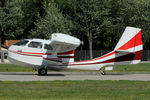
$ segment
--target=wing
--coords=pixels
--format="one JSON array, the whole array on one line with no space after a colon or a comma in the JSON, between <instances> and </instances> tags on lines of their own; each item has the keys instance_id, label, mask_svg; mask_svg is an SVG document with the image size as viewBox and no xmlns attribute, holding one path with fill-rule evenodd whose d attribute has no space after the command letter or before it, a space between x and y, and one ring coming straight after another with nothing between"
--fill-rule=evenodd
<instances>
[{"instance_id":1,"label":"wing","mask_svg":"<svg viewBox=\"0 0 150 100\"><path fill-rule=\"evenodd\" d=\"M50 44L53 48L53 53L56 54L58 53L70 51L76 49L80 44L80 40L79 39L72 36L60 33L55 33L51 35L51 43Z\"/></svg>"}]
</instances>

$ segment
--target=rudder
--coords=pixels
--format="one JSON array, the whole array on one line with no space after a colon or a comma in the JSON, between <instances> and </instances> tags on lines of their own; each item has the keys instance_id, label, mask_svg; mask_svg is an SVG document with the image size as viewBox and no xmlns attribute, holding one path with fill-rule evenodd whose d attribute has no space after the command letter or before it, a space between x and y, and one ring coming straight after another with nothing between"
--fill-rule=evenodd
<instances>
[{"instance_id":1,"label":"rudder","mask_svg":"<svg viewBox=\"0 0 150 100\"><path fill-rule=\"evenodd\" d=\"M127 57L129 57L125 59L129 59L127 60L132 61L134 62L135 60L139 62L141 61L142 55L143 45L142 38L142 34L141 29L132 27L126 27L126 28L123 34L115 48L114 51L121 53L119 54L123 53L121 54L125 56L120 57L120 59ZM124 55L124 53L127 53L127 55ZM129 55L131 56L126 56ZM135 64L137 63L132 63Z\"/></svg>"}]
</instances>

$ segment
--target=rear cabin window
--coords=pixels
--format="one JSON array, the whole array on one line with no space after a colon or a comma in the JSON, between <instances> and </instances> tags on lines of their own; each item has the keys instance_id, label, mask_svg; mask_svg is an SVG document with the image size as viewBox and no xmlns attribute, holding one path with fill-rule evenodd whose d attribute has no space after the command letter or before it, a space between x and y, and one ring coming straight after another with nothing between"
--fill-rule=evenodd
<instances>
[{"instance_id":1,"label":"rear cabin window","mask_svg":"<svg viewBox=\"0 0 150 100\"><path fill-rule=\"evenodd\" d=\"M42 43L40 42L35 42L33 41L29 43L28 47L36 48L40 48L38 49L42 48Z\"/></svg>"},{"instance_id":2,"label":"rear cabin window","mask_svg":"<svg viewBox=\"0 0 150 100\"><path fill-rule=\"evenodd\" d=\"M44 49L51 50L53 49L50 45L46 44L44 45Z\"/></svg>"},{"instance_id":3,"label":"rear cabin window","mask_svg":"<svg viewBox=\"0 0 150 100\"><path fill-rule=\"evenodd\" d=\"M22 40L18 42L12 45L20 46L24 46L30 41L26 40Z\"/></svg>"}]
</instances>

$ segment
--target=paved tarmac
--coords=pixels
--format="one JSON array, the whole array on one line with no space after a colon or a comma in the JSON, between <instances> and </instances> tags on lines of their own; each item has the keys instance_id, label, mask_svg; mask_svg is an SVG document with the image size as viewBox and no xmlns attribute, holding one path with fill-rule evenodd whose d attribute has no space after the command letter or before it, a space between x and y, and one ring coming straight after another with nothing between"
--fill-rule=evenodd
<instances>
[{"instance_id":1,"label":"paved tarmac","mask_svg":"<svg viewBox=\"0 0 150 100\"><path fill-rule=\"evenodd\" d=\"M150 81L150 74L135 74L127 73L129 74L121 73L107 73L110 75L100 75L100 73L96 72L49 72L47 76L40 76L36 73L38 72L0 72L0 80L3 81L45 81L62 80L133 80L146 81Z\"/></svg>"}]
</instances>

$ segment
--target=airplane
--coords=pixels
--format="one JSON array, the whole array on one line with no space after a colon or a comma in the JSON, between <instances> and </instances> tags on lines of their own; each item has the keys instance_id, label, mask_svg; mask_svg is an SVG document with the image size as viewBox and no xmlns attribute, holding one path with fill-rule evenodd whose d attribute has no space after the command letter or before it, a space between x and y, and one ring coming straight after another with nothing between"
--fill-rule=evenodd
<instances>
[{"instance_id":1,"label":"airplane","mask_svg":"<svg viewBox=\"0 0 150 100\"><path fill-rule=\"evenodd\" d=\"M81 41L77 38L66 34L60 33L54 33L52 34L50 39L49 40L41 39L25 39L18 42L9 47L8 52L8 60L14 64L25 67L30 67L39 69L38 70L38 74L41 75L47 75L47 70L58 70L69 69L90 70L99 70L103 76L106 72L102 71L102 67L112 66L121 65L137 64L141 61L142 55L143 46L141 29L140 28L130 27L126 27L126 28L121 37L114 50L100 57L91 60L79 61L74 61L74 51L81 43Z\"/></svg>"}]
</instances>

